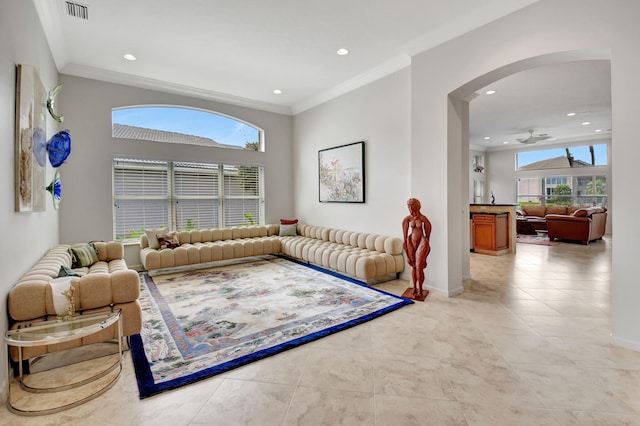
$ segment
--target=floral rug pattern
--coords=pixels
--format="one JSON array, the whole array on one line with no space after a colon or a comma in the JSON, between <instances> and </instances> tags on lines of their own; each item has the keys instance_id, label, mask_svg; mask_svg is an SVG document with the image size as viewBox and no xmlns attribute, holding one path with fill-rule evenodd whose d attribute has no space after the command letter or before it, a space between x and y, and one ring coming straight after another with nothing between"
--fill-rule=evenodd
<instances>
[{"instance_id":1,"label":"floral rug pattern","mask_svg":"<svg viewBox=\"0 0 640 426\"><path fill-rule=\"evenodd\" d=\"M140 336L143 352L134 339L131 344L141 397L149 396L206 377L217 374L369 320L412 302L377 290L357 281L275 256L264 256L236 262L220 267L151 277L141 273L141 290L140 301L143 313L143 327Z\"/></svg>"}]
</instances>

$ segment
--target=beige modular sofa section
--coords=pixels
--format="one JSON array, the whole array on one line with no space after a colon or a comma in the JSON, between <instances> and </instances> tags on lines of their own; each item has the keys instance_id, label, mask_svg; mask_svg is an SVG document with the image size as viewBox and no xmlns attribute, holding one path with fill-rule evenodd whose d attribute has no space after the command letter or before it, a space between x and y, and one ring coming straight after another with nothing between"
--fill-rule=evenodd
<instances>
[{"instance_id":1,"label":"beige modular sofa section","mask_svg":"<svg viewBox=\"0 0 640 426\"><path fill-rule=\"evenodd\" d=\"M297 224L297 236L279 236L279 225L252 226L184 231L177 234L181 246L173 249L166 248L157 250L149 248L146 235L141 236L141 263L150 274L158 273L160 269L179 267L203 267L212 262L266 254L283 254L292 258L339 272L369 283L396 278L404 268L402 240L396 237L389 237L373 234L347 231L302 224Z\"/></svg>"},{"instance_id":2,"label":"beige modular sofa section","mask_svg":"<svg viewBox=\"0 0 640 426\"><path fill-rule=\"evenodd\" d=\"M280 253L280 240L278 236L278 225L265 225L261 226L231 227L227 228L205 229L178 232L178 238L180 246L172 249L168 248L156 250L149 247L147 235L141 235L141 248L140 257L144 269L151 272L155 270L183 266L205 264L211 262L268 254Z\"/></svg>"},{"instance_id":3,"label":"beige modular sofa section","mask_svg":"<svg viewBox=\"0 0 640 426\"><path fill-rule=\"evenodd\" d=\"M401 238L383 236L375 234L348 231L302 224L298 224L297 229L298 236L291 236L281 237L282 253L291 257L324 267L356 278L368 282L372 282L396 278L399 273L404 270L403 244Z\"/></svg>"},{"instance_id":4,"label":"beige modular sofa section","mask_svg":"<svg viewBox=\"0 0 640 426\"><path fill-rule=\"evenodd\" d=\"M113 310L120 309L124 336L134 335L140 332L142 323L141 310L138 300L140 290L138 272L127 268L124 258L124 248L121 242L94 242L98 252L98 262L87 268L78 268L73 270L81 277L72 277L71 282L74 288L74 301L77 314ZM69 252L70 245L59 245L49 250L27 273L26 272L10 291L8 297L8 308L12 330L26 323L45 320L56 316L51 289L49 282L58 276L61 266L72 267L72 258ZM93 335L61 344L38 347L23 347L23 358L27 359L53 352L72 348L87 344L105 341L117 338L117 331L115 325ZM17 348L11 347L12 359L17 360Z\"/></svg>"}]
</instances>

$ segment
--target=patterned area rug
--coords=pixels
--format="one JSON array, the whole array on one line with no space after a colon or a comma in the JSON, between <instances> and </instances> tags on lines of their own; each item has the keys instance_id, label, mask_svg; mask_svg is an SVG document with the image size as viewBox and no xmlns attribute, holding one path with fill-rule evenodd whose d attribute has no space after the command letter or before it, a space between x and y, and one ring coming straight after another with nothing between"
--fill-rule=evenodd
<instances>
[{"instance_id":1,"label":"patterned area rug","mask_svg":"<svg viewBox=\"0 0 640 426\"><path fill-rule=\"evenodd\" d=\"M372 288L358 281L312 266L273 256L264 256L236 262L220 267L151 277L142 273L140 302L143 310L143 328L140 335L131 336L131 348L141 399L212 376L365 322L413 302Z\"/></svg>"},{"instance_id":2,"label":"patterned area rug","mask_svg":"<svg viewBox=\"0 0 640 426\"><path fill-rule=\"evenodd\" d=\"M529 244L542 245L551 246L561 244L561 242L557 241L550 241L547 235L528 235L518 234L516 238L516 242L519 243Z\"/></svg>"}]
</instances>

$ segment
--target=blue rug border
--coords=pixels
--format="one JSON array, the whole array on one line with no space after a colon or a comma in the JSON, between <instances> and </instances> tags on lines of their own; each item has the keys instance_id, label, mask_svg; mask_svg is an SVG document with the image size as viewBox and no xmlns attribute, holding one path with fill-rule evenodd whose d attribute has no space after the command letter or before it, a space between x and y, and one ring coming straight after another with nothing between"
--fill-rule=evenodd
<instances>
[{"instance_id":1,"label":"blue rug border","mask_svg":"<svg viewBox=\"0 0 640 426\"><path fill-rule=\"evenodd\" d=\"M154 383L152 375L144 350L141 336L137 334L129 337L130 346L139 392L141 400L174 389L209 378L214 376L285 351L361 324L413 303L413 301L370 286L363 282L336 272L282 255L275 256L344 280L353 284L359 285L397 299L397 303L364 316L272 347L264 349L228 362L206 369L190 375L158 384Z\"/></svg>"}]
</instances>

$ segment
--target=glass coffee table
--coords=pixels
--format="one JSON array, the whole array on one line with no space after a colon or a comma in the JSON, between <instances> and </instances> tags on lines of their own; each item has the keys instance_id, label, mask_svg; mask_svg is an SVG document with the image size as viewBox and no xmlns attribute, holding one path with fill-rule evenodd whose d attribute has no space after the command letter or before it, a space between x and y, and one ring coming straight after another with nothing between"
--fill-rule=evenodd
<instances>
[{"instance_id":1,"label":"glass coffee table","mask_svg":"<svg viewBox=\"0 0 640 426\"><path fill-rule=\"evenodd\" d=\"M123 349L122 344L122 324L119 310L79 315L67 320L56 319L25 324L16 329L7 331L4 337L5 344L18 348L18 386L12 391L10 384L7 402L9 410L17 414L26 415L38 415L55 413L81 404L103 393L115 384L122 370ZM23 370L23 348L44 346L58 344L93 335L112 326L116 324L118 339L117 343L118 349L116 356L110 356L108 361L101 360L83 361L84 363L73 364L34 374L25 374ZM42 356L54 356L56 352Z\"/></svg>"}]
</instances>

